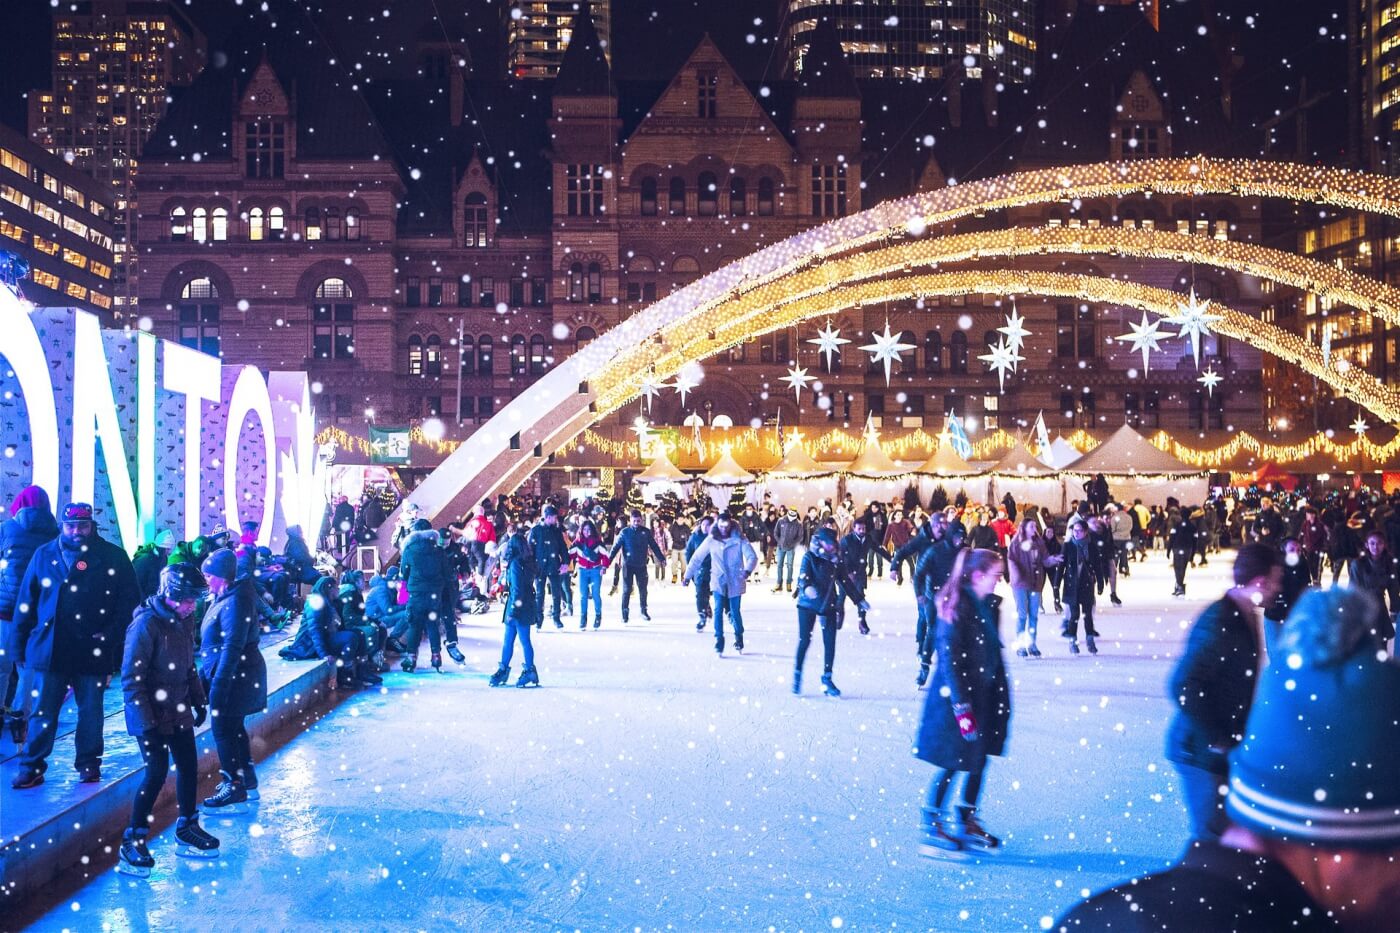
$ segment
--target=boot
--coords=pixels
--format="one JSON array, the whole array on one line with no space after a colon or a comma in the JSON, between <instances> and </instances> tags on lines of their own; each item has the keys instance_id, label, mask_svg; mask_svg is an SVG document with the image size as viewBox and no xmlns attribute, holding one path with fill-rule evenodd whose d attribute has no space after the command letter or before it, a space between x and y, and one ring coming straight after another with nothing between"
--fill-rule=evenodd
<instances>
[{"instance_id":1,"label":"boot","mask_svg":"<svg viewBox=\"0 0 1400 933\"><path fill-rule=\"evenodd\" d=\"M337 690L344 691L352 689L358 685L354 673L346 666L341 666L336 668L336 686Z\"/></svg>"},{"instance_id":2,"label":"boot","mask_svg":"<svg viewBox=\"0 0 1400 933\"><path fill-rule=\"evenodd\" d=\"M12 710L6 716L9 733L12 740L18 747L24 745L27 739L27 717L18 710Z\"/></svg>"},{"instance_id":3,"label":"boot","mask_svg":"<svg viewBox=\"0 0 1400 933\"><path fill-rule=\"evenodd\" d=\"M521 688L534 686L539 688L540 684L536 668L532 664L523 668L515 687Z\"/></svg>"},{"instance_id":4,"label":"boot","mask_svg":"<svg viewBox=\"0 0 1400 933\"><path fill-rule=\"evenodd\" d=\"M922 662L916 680L916 687L921 688L925 686L928 680L930 669L930 665L926 662Z\"/></svg>"},{"instance_id":5,"label":"boot","mask_svg":"<svg viewBox=\"0 0 1400 933\"><path fill-rule=\"evenodd\" d=\"M841 696L841 692L836 686L833 681L831 673L827 672L820 680L824 687L824 692L826 696L833 697L837 697Z\"/></svg>"},{"instance_id":6,"label":"boot","mask_svg":"<svg viewBox=\"0 0 1400 933\"><path fill-rule=\"evenodd\" d=\"M595 630L601 628L601 615L595 616L593 627Z\"/></svg>"},{"instance_id":7,"label":"boot","mask_svg":"<svg viewBox=\"0 0 1400 933\"><path fill-rule=\"evenodd\" d=\"M465 657L455 642L451 642L445 646L447 654L456 663L461 664L465 664Z\"/></svg>"},{"instance_id":8,"label":"boot","mask_svg":"<svg viewBox=\"0 0 1400 933\"><path fill-rule=\"evenodd\" d=\"M1071 655L1078 656L1080 652L1077 640L1071 640L1069 643L1069 650Z\"/></svg>"},{"instance_id":9,"label":"boot","mask_svg":"<svg viewBox=\"0 0 1400 933\"><path fill-rule=\"evenodd\" d=\"M958 808L957 835L965 846L990 852L999 852L1001 847L1001 839L991 834L981 825L976 816L976 807L963 806Z\"/></svg>"},{"instance_id":10,"label":"boot","mask_svg":"<svg viewBox=\"0 0 1400 933\"><path fill-rule=\"evenodd\" d=\"M800 694L801 690L802 672L800 668L794 670L792 690L793 694Z\"/></svg>"},{"instance_id":11,"label":"boot","mask_svg":"<svg viewBox=\"0 0 1400 933\"><path fill-rule=\"evenodd\" d=\"M355 677L363 686L377 686L382 684L382 678L378 676L373 665L369 661L361 660L356 664L355 673Z\"/></svg>"},{"instance_id":12,"label":"boot","mask_svg":"<svg viewBox=\"0 0 1400 933\"><path fill-rule=\"evenodd\" d=\"M1110 599L1111 603L1115 606L1122 606L1122 602L1116 593L1110 593Z\"/></svg>"},{"instance_id":13,"label":"boot","mask_svg":"<svg viewBox=\"0 0 1400 933\"><path fill-rule=\"evenodd\" d=\"M1031 657L1040 658L1042 655L1036 644L1032 642L1027 649Z\"/></svg>"},{"instance_id":14,"label":"boot","mask_svg":"<svg viewBox=\"0 0 1400 933\"><path fill-rule=\"evenodd\" d=\"M384 647L386 651L401 655L406 653L407 649L405 645L390 636L386 639Z\"/></svg>"},{"instance_id":15,"label":"boot","mask_svg":"<svg viewBox=\"0 0 1400 933\"><path fill-rule=\"evenodd\" d=\"M870 635L870 629L865 618L861 617L859 621L859 631L861 635L866 636Z\"/></svg>"},{"instance_id":16,"label":"boot","mask_svg":"<svg viewBox=\"0 0 1400 933\"><path fill-rule=\"evenodd\" d=\"M937 857L945 854L963 852L964 844L960 838L949 832L949 821L939 812L923 811L926 823L922 841L919 846L919 854L930 857Z\"/></svg>"},{"instance_id":17,"label":"boot","mask_svg":"<svg viewBox=\"0 0 1400 933\"><path fill-rule=\"evenodd\" d=\"M491 677L488 682L490 687L499 687L506 686L509 680L510 668L508 665L500 665L497 670Z\"/></svg>"}]
</instances>

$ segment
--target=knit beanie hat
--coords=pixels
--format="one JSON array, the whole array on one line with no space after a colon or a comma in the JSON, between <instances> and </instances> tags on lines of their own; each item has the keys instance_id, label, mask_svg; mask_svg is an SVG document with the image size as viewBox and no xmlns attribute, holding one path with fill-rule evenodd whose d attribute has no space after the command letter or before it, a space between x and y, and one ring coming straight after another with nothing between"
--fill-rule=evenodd
<instances>
[{"instance_id":1,"label":"knit beanie hat","mask_svg":"<svg viewBox=\"0 0 1400 933\"><path fill-rule=\"evenodd\" d=\"M235 579L237 574L237 558L233 550L223 548L214 551L206 557L201 566L202 572L207 576L212 576L231 581Z\"/></svg>"},{"instance_id":2,"label":"knit beanie hat","mask_svg":"<svg viewBox=\"0 0 1400 933\"><path fill-rule=\"evenodd\" d=\"M1342 848L1394 848L1400 845L1400 666L1384 659L1371 631L1378 606L1367 593L1337 588L1306 593L1290 615L1260 680L1243 741L1231 754L1227 810L1233 821L1260 835L1295 842Z\"/></svg>"}]
</instances>

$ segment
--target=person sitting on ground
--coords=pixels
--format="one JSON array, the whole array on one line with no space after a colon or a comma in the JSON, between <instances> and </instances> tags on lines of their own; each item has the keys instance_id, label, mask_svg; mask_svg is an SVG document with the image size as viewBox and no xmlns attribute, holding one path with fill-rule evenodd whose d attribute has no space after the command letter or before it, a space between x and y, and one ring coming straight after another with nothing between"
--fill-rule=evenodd
<instances>
[{"instance_id":1,"label":"person sitting on ground","mask_svg":"<svg viewBox=\"0 0 1400 933\"><path fill-rule=\"evenodd\" d=\"M364 638L359 633L342 625L336 602L337 584L333 577L323 576L317 580L305 602L298 632L292 643L279 651L279 656L287 660L334 659L338 689L345 690L358 685L376 685L382 682L366 662Z\"/></svg>"}]
</instances>

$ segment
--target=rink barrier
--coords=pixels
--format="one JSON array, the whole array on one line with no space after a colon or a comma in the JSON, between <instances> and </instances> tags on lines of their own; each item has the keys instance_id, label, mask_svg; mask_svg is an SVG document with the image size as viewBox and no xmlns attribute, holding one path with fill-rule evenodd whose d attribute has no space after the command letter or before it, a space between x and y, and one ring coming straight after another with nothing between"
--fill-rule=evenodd
<instances>
[{"instance_id":1,"label":"rink barrier","mask_svg":"<svg viewBox=\"0 0 1400 933\"><path fill-rule=\"evenodd\" d=\"M45 783L37 788L16 791L9 786L19 771L18 755L11 755L0 767L0 916L19 907L62 873L81 864L104 865L114 857L130 817L130 808L145 769L135 738L126 733L119 680L115 679L105 698L103 777L97 784L80 784L72 767L75 749L72 725L60 732L49 760ZM279 639L261 646L268 668L268 708L246 721L255 761L263 759L272 736L291 726L304 732L336 698L334 669L329 661L285 661L276 654L286 641ZM196 731L202 794L218 774L218 763L209 722ZM156 814L173 802L173 767Z\"/></svg>"}]
</instances>

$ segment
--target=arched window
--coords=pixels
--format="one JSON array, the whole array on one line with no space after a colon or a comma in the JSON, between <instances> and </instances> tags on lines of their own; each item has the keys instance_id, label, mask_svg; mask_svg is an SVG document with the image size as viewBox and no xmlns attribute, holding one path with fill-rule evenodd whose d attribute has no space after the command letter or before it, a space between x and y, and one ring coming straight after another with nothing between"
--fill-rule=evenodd
<instances>
[{"instance_id":1,"label":"arched window","mask_svg":"<svg viewBox=\"0 0 1400 933\"><path fill-rule=\"evenodd\" d=\"M656 216L658 212L658 186L656 177L647 176L641 180L640 193L640 213L644 216Z\"/></svg>"},{"instance_id":2,"label":"arched window","mask_svg":"<svg viewBox=\"0 0 1400 933\"><path fill-rule=\"evenodd\" d=\"M178 339L181 344L213 356L220 356L220 306L218 289L208 277L193 278L183 286L177 311L178 321Z\"/></svg>"},{"instance_id":3,"label":"arched window","mask_svg":"<svg viewBox=\"0 0 1400 933\"><path fill-rule=\"evenodd\" d=\"M319 208L312 207L305 210L304 238L310 242L322 239L322 227L321 212Z\"/></svg>"},{"instance_id":4,"label":"arched window","mask_svg":"<svg viewBox=\"0 0 1400 933\"><path fill-rule=\"evenodd\" d=\"M343 229L340 209L332 207L325 210L324 225L324 231L326 239L331 240L338 240L342 239Z\"/></svg>"},{"instance_id":5,"label":"arched window","mask_svg":"<svg viewBox=\"0 0 1400 933\"><path fill-rule=\"evenodd\" d=\"M275 206L269 210L268 221L269 236L273 239L282 239L285 233L285 216L283 208Z\"/></svg>"},{"instance_id":6,"label":"arched window","mask_svg":"<svg viewBox=\"0 0 1400 933\"><path fill-rule=\"evenodd\" d=\"M262 241L266 235L264 210L255 206L248 213L248 236L250 241Z\"/></svg>"},{"instance_id":7,"label":"arched window","mask_svg":"<svg viewBox=\"0 0 1400 933\"><path fill-rule=\"evenodd\" d=\"M488 376L493 375L493 357L494 341L491 335L482 335L477 342L477 374Z\"/></svg>"},{"instance_id":8,"label":"arched window","mask_svg":"<svg viewBox=\"0 0 1400 933\"><path fill-rule=\"evenodd\" d=\"M743 177L731 177L729 197L729 213L734 216L743 216L747 214L746 194L747 190L746 182Z\"/></svg>"},{"instance_id":9,"label":"arched window","mask_svg":"<svg viewBox=\"0 0 1400 933\"><path fill-rule=\"evenodd\" d=\"M719 195L717 179L712 172L702 172L698 179L698 215L703 216L716 216L718 212L718 201Z\"/></svg>"},{"instance_id":10,"label":"arched window","mask_svg":"<svg viewBox=\"0 0 1400 933\"><path fill-rule=\"evenodd\" d=\"M425 374L431 376L440 376L442 372L442 341L438 335L430 335L427 339L425 347L424 366Z\"/></svg>"},{"instance_id":11,"label":"arched window","mask_svg":"<svg viewBox=\"0 0 1400 933\"><path fill-rule=\"evenodd\" d=\"M409 337L408 344L407 366L409 375L422 375L424 371L424 354L422 338L416 334Z\"/></svg>"},{"instance_id":12,"label":"arched window","mask_svg":"<svg viewBox=\"0 0 1400 933\"><path fill-rule=\"evenodd\" d=\"M359 210L354 208L348 208L345 213L345 238L348 240L359 240L361 233L361 219Z\"/></svg>"},{"instance_id":13,"label":"arched window","mask_svg":"<svg viewBox=\"0 0 1400 933\"><path fill-rule=\"evenodd\" d=\"M206 209L202 207L194 209L192 216L192 238L195 242L204 243L208 238L208 218Z\"/></svg>"},{"instance_id":14,"label":"arched window","mask_svg":"<svg viewBox=\"0 0 1400 933\"><path fill-rule=\"evenodd\" d=\"M899 342L908 345L909 349L902 351L900 355L900 373L912 374L916 371L917 363L917 349L918 341L914 332L906 330L899 335Z\"/></svg>"},{"instance_id":15,"label":"arched window","mask_svg":"<svg viewBox=\"0 0 1400 933\"><path fill-rule=\"evenodd\" d=\"M967 335L960 330L954 333L949 341L949 368L952 373L961 375L967 373L968 367L969 353Z\"/></svg>"},{"instance_id":16,"label":"arched window","mask_svg":"<svg viewBox=\"0 0 1400 933\"><path fill-rule=\"evenodd\" d=\"M464 243L467 248L486 248L488 226L487 221L487 197L479 192L474 192L466 196L464 210Z\"/></svg>"},{"instance_id":17,"label":"arched window","mask_svg":"<svg viewBox=\"0 0 1400 933\"><path fill-rule=\"evenodd\" d=\"M516 334L511 337L511 375L524 375L526 371L526 341L524 335Z\"/></svg>"},{"instance_id":18,"label":"arched window","mask_svg":"<svg viewBox=\"0 0 1400 933\"><path fill-rule=\"evenodd\" d=\"M582 302L584 293L584 276L582 263L574 262L569 267L567 288L568 302Z\"/></svg>"},{"instance_id":19,"label":"arched window","mask_svg":"<svg viewBox=\"0 0 1400 933\"><path fill-rule=\"evenodd\" d=\"M343 279L332 277L320 282L314 292L314 300L311 308L313 333L312 356L318 360L348 360L354 358L354 312L353 291Z\"/></svg>"},{"instance_id":20,"label":"arched window","mask_svg":"<svg viewBox=\"0 0 1400 933\"><path fill-rule=\"evenodd\" d=\"M673 215L683 215L685 211L685 184L683 178L677 176L671 178L669 185L669 213Z\"/></svg>"},{"instance_id":21,"label":"arched window","mask_svg":"<svg viewBox=\"0 0 1400 933\"><path fill-rule=\"evenodd\" d=\"M587 326L582 326L576 331L575 338L575 351L577 352L597 338L597 333L594 328Z\"/></svg>"},{"instance_id":22,"label":"arched window","mask_svg":"<svg viewBox=\"0 0 1400 933\"><path fill-rule=\"evenodd\" d=\"M529 366L531 375L542 375L547 369L547 353L545 340L542 335L536 334L531 337L530 344Z\"/></svg>"},{"instance_id":23,"label":"arched window","mask_svg":"<svg viewBox=\"0 0 1400 933\"><path fill-rule=\"evenodd\" d=\"M775 212L775 187L772 179L767 177L760 179L758 186L757 213L761 216L773 216Z\"/></svg>"},{"instance_id":24,"label":"arched window","mask_svg":"<svg viewBox=\"0 0 1400 933\"><path fill-rule=\"evenodd\" d=\"M172 209L170 219L170 240L175 241L184 241L188 235L187 210L183 207L178 206Z\"/></svg>"},{"instance_id":25,"label":"arched window","mask_svg":"<svg viewBox=\"0 0 1400 933\"><path fill-rule=\"evenodd\" d=\"M589 303L599 303L602 299L602 281L600 263L594 262L588 265L587 274L587 299Z\"/></svg>"},{"instance_id":26,"label":"arched window","mask_svg":"<svg viewBox=\"0 0 1400 933\"><path fill-rule=\"evenodd\" d=\"M476 368L475 349L475 342L471 336L463 336L459 352L460 367L463 374L473 374Z\"/></svg>"},{"instance_id":27,"label":"arched window","mask_svg":"<svg viewBox=\"0 0 1400 933\"><path fill-rule=\"evenodd\" d=\"M924 372L930 374L942 373L942 356L943 344L941 333L936 330L930 330L926 332L924 343Z\"/></svg>"},{"instance_id":28,"label":"arched window","mask_svg":"<svg viewBox=\"0 0 1400 933\"><path fill-rule=\"evenodd\" d=\"M212 221L212 239L217 242L222 242L227 240L228 230L228 209L220 207L213 210Z\"/></svg>"}]
</instances>

